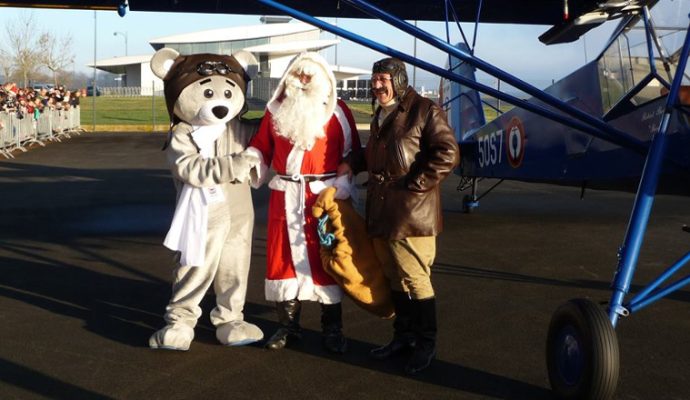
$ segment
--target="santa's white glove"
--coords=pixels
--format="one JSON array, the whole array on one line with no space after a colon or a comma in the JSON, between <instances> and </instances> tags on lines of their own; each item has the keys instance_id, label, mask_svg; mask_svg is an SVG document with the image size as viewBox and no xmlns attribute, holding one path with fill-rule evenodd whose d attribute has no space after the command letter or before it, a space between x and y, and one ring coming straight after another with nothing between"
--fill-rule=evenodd
<instances>
[{"instance_id":1,"label":"santa's white glove","mask_svg":"<svg viewBox=\"0 0 690 400\"><path fill-rule=\"evenodd\" d=\"M335 199L346 199L351 196L354 191L353 182L351 178L347 175L342 175L337 177L332 185L336 188Z\"/></svg>"}]
</instances>

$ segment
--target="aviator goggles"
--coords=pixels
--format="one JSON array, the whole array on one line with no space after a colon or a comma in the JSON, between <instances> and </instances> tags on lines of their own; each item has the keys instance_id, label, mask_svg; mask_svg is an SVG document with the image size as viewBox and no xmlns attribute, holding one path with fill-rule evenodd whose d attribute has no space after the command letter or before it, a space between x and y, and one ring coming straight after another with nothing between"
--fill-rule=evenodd
<instances>
[{"instance_id":1,"label":"aviator goggles","mask_svg":"<svg viewBox=\"0 0 690 400\"><path fill-rule=\"evenodd\" d=\"M206 62L199 63L196 70L199 75L206 76L210 76L215 72L221 75L226 75L230 73L234 72L228 65L222 62L218 61L204 61Z\"/></svg>"}]
</instances>

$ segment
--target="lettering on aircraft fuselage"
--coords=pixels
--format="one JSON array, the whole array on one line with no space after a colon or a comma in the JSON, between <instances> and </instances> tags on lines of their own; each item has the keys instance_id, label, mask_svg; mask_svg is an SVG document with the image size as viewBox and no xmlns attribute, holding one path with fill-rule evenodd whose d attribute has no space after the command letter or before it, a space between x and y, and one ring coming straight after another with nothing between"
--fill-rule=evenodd
<instances>
[{"instance_id":1,"label":"lettering on aircraft fuselage","mask_svg":"<svg viewBox=\"0 0 690 400\"><path fill-rule=\"evenodd\" d=\"M647 123L648 130L650 134L655 134L659 129L659 120L664 112L664 106L658 106L655 110L649 111L645 111L642 116L641 122Z\"/></svg>"},{"instance_id":2,"label":"lettering on aircraft fuselage","mask_svg":"<svg viewBox=\"0 0 690 400\"><path fill-rule=\"evenodd\" d=\"M520 167L524 158L525 148L525 132L521 121L518 117L513 117L508 124L505 129L500 129L489 133L479 134L477 138L478 158L478 163L480 168L489 167L503 163L503 152L505 151L508 162L511 167L516 168Z\"/></svg>"},{"instance_id":3,"label":"lettering on aircraft fuselage","mask_svg":"<svg viewBox=\"0 0 690 400\"><path fill-rule=\"evenodd\" d=\"M493 166L502 162L502 152L504 132L502 129L486 134L477 137L478 153L478 158L479 166L483 168L484 167Z\"/></svg>"}]
</instances>

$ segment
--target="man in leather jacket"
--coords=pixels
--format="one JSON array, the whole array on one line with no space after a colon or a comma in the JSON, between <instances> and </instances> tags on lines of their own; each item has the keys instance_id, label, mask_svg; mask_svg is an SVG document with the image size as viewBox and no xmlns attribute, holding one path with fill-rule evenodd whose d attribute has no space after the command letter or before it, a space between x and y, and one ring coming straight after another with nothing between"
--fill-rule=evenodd
<instances>
[{"instance_id":1,"label":"man in leather jacket","mask_svg":"<svg viewBox=\"0 0 690 400\"><path fill-rule=\"evenodd\" d=\"M377 104L370 129L370 135L363 158L349 160L354 173L366 170L368 174L366 210L367 231L373 240L375 251L390 281L396 316L394 322L394 335L391 342L370 352L374 358L383 359L406 352L413 351L405 369L407 373L414 374L429 366L436 354L436 311L434 291L431 283L430 274L435 255L436 237L442 230L442 217L440 184L459 162L459 149L443 110L431 100L420 96L408 83L404 62L393 58L385 58L373 64L371 90ZM343 166L339 173L349 172L348 167Z\"/></svg>"}]
</instances>

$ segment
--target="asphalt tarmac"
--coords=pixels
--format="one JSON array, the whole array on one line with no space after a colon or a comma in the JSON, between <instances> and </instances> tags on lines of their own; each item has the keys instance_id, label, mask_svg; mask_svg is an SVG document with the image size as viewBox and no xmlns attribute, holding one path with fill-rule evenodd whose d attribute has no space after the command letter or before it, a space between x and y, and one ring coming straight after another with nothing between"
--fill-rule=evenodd
<instances>
[{"instance_id":1,"label":"asphalt tarmac","mask_svg":"<svg viewBox=\"0 0 690 400\"><path fill-rule=\"evenodd\" d=\"M405 360L375 361L367 357L370 349L390 340L392 322L376 318L346 300L344 304L344 331L350 343L346 355L327 355L320 346L319 305L307 303L301 317L305 335L301 343L281 351L268 351L258 344L241 347L222 347L216 340L208 316L213 301L206 301L191 349L187 353L148 349L147 338L165 323L161 317L170 295L174 254L161 245L174 210L174 187L160 150L165 138L162 134L88 133L42 147L36 147L9 160L0 159L0 399L516 399L535 400L551 398L545 362L545 345L549 321L554 310L567 299L583 297L599 302L609 300L611 283L633 200L632 193L587 190L582 201L579 189L539 184L503 183L483 199L473 214L462 214L457 175L444 181L444 231L438 239L438 252L432 275L437 297L439 326L437 359L428 370L413 378L403 373ZM621 373L616 399L690 399L690 294L687 287L619 322L616 332L620 345ZM634 293L688 250L690 235L680 229L690 222L690 203L685 197L657 196L632 288ZM265 262L267 189L254 191L256 222L246 319L260 326L268 338L277 327L274 305L263 299L263 274ZM482 189L495 182L481 182Z\"/></svg>"}]
</instances>

